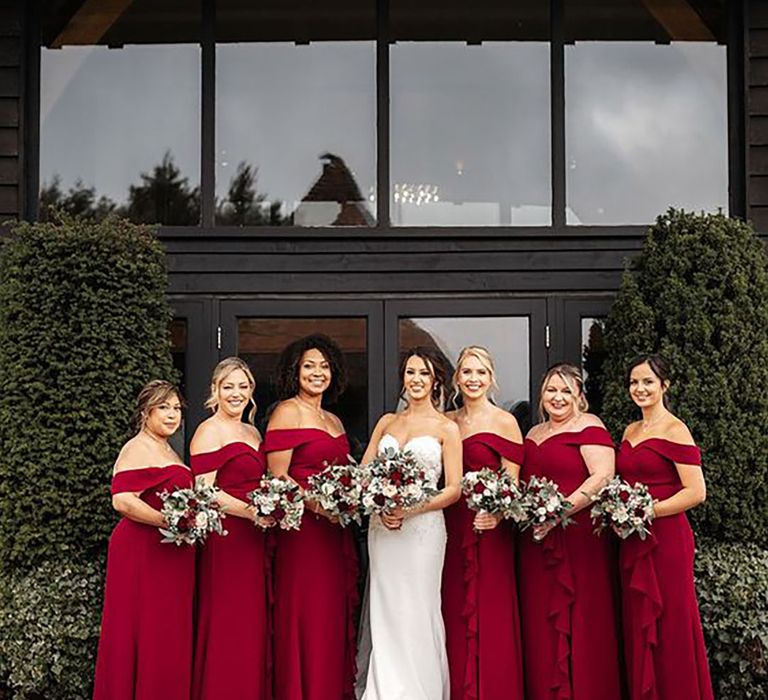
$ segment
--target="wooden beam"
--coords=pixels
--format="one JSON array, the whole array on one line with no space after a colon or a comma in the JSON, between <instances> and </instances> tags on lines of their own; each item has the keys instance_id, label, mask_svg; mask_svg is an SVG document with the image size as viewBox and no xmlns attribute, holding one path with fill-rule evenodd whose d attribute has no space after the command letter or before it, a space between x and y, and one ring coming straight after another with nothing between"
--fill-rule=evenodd
<instances>
[{"instance_id":1,"label":"wooden beam","mask_svg":"<svg viewBox=\"0 0 768 700\"><path fill-rule=\"evenodd\" d=\"M133 0L86 0L51 44L51 48L60 48L65 45L93 45L99 42L110 28L131 4Z\"/></svg>"},{"instance_id":2,"label":"wooden beam","mask_svg":"<svg viewBox=\"0 0 768 700\"><path fill-rule=\"evenodd\" d=\"M707 25L693 7L685 0L642 0L649 12L667 33L672 41L714 41L715 37Z\"/></svg>"}]
</instances>

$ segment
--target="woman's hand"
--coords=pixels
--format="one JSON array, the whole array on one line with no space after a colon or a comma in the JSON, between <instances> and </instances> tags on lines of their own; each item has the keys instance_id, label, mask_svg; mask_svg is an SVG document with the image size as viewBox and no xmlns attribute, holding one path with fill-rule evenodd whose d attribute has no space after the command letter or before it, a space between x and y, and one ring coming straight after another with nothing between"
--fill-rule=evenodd
<instances>
[{"instance_id":1,"label":"woman's hand","mask_svg":"<svg viewBox=\"0 0 768 700\"><path fill-rule=\"evenodd\" d=\"M316 515L322 516L326 518L331 522L335 524L339 523L338 517L325 509L315 500L306 498L305 501L305 508Z\"/></svg>"},{"instance_id":2,"label":"woman's hand","mask_svg":"<svg viewBox=\"0 0 768 700\"><path fill-rule=\"evenodd\" d=\"M381 514L381 519L386 528L392 530L399 530L402 526L404 515L402 509L398 508L391 512L386 512Z\"/></svg>"},{"instance_id":3,"label":"woman's hand","mask_svg":"<svg viewBox=\"0 0 768 700\"><path fill-rule=\"evenodd\" d=\"M536 541L540 541L544 539L555 526L555 523L545 523L547 524L537 525L533 526L533 536Z\"/></svg>"},{"instance_id":4,"label":"woman's hand","mask_svg":"<svg viewBox=\"0 0 768 700\"><path fill-rule=\"evenodd\" d=\"M497 527L502 520L501 516L482 512L478 512L475 516L473 523L473 526L476 531L480 531L491 530Z\"/></svg>"}]
</instances>

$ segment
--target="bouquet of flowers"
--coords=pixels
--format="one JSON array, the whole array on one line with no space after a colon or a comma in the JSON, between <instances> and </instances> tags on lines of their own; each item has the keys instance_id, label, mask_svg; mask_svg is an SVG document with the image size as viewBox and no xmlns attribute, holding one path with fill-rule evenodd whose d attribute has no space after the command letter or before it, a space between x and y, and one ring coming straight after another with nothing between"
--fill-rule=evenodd
<instances>
[{"instance_id":1,"label":"bouquet of flowers","mask_svg":"<svg viewBox=\"0 0 768 700\"><path fill-rule=\"evenodd\" d=\"M523 502L528 517L522 524L522 530L530 526L544 525L565 527L573 523L573 519L567 515L567 511L571 508L572 504L566 500L556 484L549 479L533 476L528 480L523 497ZM535 540L541 539L534 535Z\"/></svg>"},{"instance_id":2,"label":"bouquet of flowers","mask_svg":"<svg viewBox=\"0 0 768 700\"><path fill-rule=\"evenodd\" d=\"M357 464L350 457L350 463L343 465L331 465L318 474L309 477L309 487L305 492L304 497L318 502L321 507L338 518L339 524L344 528L352 522L361 523L361 503L363 488L361 481L361 473Z\"/></svg>"},{"instance_id":3,"label":"bouquet of flowers","mask_svg":"<svg viewBox=\"0 0 768 700\"><path fill-rule=\"evenodd\" d=\"M258 488L248 493L248 500L259 517L266 518L272 518L281 529L287 530L292 529L297 531L300 527L304 510L304 503L300 487L293 481L283 476L277 476L265 475L261 480Z\"/></svg>"},{"instance_id":4,"label":"bouquet of flowers","mask_svg":"<svg viewBox=\"0 0 768 700\"><path fill-rule=\"evenodd\" d=\"M466 498L467 507L472 510L511 519L518 523L527 520L527 512L523 502L521 492L507 471L503 469L485 467L477 471L468 472L463 476L461 484L462 492Z\"/></svg>"},{"instance_id":5,"label":"bouquet of flowers","mask_svg":"<svg viewBox=\"0 0 768 700\"><path fill-rule=\"evenodd\" d=\"M606 528L612 529L620 538L625 539L636 533L643 541L650 532L649 525L654 517L653 498L644 484L638 483L632 486L617 475L591 499L595 502L591 510L590 514L595 525L595 532L599 533Z\"/></svg>"},{"instance_id":6,"label":"bouquet of flowers","mask_svg":"<svg viewBox=\"0 0 768 700\"><path fill-rule=\"evenodd\" d=\"M364 514L380 514L393 511L397 508L407 509L416 507L439 493L438 489L433 485L426 468L411 452L389 448L378 454L362 471L363 486L362 503Z\"/></svg>"},{"instance_id":7,"label":"bouquet of flowers","mask_svg":"<svg viewBox=\"0 0 768 700\"><path fill-rule=\"evenodd\" d=\"M204 542L210 533L221 535L227 534L223 528L222 521L225 516L216 500L217 488L207 484L202 478L198 478L193 488L182 488L172 492L164 491L158 494L163 503L161 510L168 527L160 527L159 531L163 536L162 543L172 543L178 546L185 544L191 545Z\"/></svg>"}]
</instances>

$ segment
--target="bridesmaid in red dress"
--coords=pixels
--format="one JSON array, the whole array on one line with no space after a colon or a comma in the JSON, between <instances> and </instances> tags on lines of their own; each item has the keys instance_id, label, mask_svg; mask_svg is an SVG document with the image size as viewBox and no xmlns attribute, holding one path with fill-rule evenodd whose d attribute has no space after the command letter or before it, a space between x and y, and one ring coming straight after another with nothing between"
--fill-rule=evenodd
<instances>
[{"instance_id":1,"label":"bridesmaid in red dress","mask_svg":"<svg viewBox=\"0 0 768 700\"><path fill-rule=\"evenodd\" d=\"M357 558L351 531L340 527L319 504L308 500L300 531L278 531L274 568L274 692L276 700L340 700L354 697L356 631L354 621L357 598ZM321 472L328 464L348 462L349 445L341 421L322 407L323 400L334 401L345 387L346 374L342 353L336 344L324 335L316 334L296 341L285 348L278 362L278 390L281 400L271 416L264 442L270 472L276 475L287 475L306 489L309 476Z\"/></svg>"},{"instance_id":2,"label":"bridesmaid in red dress","mask_svg":"<svg viewBox=\"0 0 768 700\"><path fill-rule=\"evenodd\" d=\"M190 446L192 471L220 488L218 499L227 517L225 521L226 537L209 537L198 558L197 623L192 693L193 700L217 700L224 697L242 700L265 700L270 697L268 670L268 603L265 531L253 523L253 514L246 501L247 493L256 488L265 470L265 460L258 431L251 423L255 410L253 399L255 380L247 364L238 357L230 357L220 362L213 371L210 396L205 405L215 412L197 428ZM243 422L243 413L250 404L249 423Z\"/></svg>"},{"instance_id":3,"label":"bridesmaid in red dress","mask_svg":"<svg viewBox=\"0 0 768 700\"><path fill-rule=\"evenodd\" d=\"M658 354L637 357L629 366L627 383L631 399L642 409L642 419L626 427L617 460L617 472L631 484L641 482L648 486L655 501L655 518L650 527L651 533L644 541L633 535L620 543L620 559L626 668L632 700L712 700L713 693L693 578L694 538L685 511L705 501L706 491L699 452L687 427L668 410L666 393L670 385L669 372L665 361Z\"/></svg>"},{"instance_id":4,"label":"bridesmaid in red dress","mask_svg":"<svg viewBox=\"0 0 768 700\"><path fill-rule=\"evenodd\" d=\"M177 389L167 381L154 380L141 389L131 424L135 434L123 447L115 464L111 490L113 506L123 517L114 529L109 543L104 603L93 696L94 700L188 700L192 667L193 609L195 551L193 547L162 544L158 528L166 525L160 510L162 503L157 492L189 487L193 484L192 474L167 442L181 423L181 398Z\"/></svg>"},{"instance_id":5,"label":"bridesmaid in red dress","mask_svg":"<svg viewBox=\"0 0 768 700\"><path fill-rule=\"evenodd\" d=\"M614 448L610 436L599 419L588 413L580 370L571 365L559 364L547 371L541 386L539 408L542 423L534 426L526 438L521 477L524 481L533 476L546 477L555 482L573 506L570 513L575 522L566 529L538 527L520 537L520 604L527 700L619 700L622 696L617 617L615 542L609 537L594 535L589 513L590 500L588 494L596 494L614 474Z\"/></svg>"},{"instance_id":6,"label":"bridesmaid in red dress","mask_svg":"<svg viewBox=\"0 0 768 700\"><path fill-rule=\"evenodd\" d=\"M523 673L515 562L515 531L511 522L469 510L463 498L445 511L448 538L443 575L442 596L451 684L451 700L523 700ZM523 455L522 435L515 417L492 403L488 397L497 387L493 359L484 347L470 346L461 351L453 380L454 390L463 396L463 408L447 414L459 427L463 442L463 466L465 472L487 467L504 468L517 482Z\"/></svg>"}]
</instances>

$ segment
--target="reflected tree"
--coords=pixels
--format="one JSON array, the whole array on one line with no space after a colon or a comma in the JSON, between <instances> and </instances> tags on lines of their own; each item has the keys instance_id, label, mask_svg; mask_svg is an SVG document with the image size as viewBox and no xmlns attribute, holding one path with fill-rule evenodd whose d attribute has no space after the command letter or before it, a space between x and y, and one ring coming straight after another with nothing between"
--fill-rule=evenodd
<instances>
[{"instance_id":1,"label":"reflected tree","mask_svg":"<svg viewBox=\"0 0 768 700\"><path fill-rule=\"evenodd\" d=\"M224 225L281 225L288 221L280 214L281 204L278 200L269 202L266 193L257 193L258 168L242 161L238 164L236 173L230 181L227 197L217 205L217 222Z\"/></svg>"},{"instance_id":2,"label":"reflected tree","mask_svg":"<svg viewBox=\"0 0 768 700\"><path fill-rule=\"evenodd\" d=\"M117 210L117 204L105 196L97 197L95 187L87 187L80 178L64 193L61 188L61 177L55 173L49 185L44 182L40 192L40 221L50 221L52 210L57 209L63 211L72 216L78 216L93 221L98 221Z\"/></svg>"},{"instance_id":3,"label":"reflected tree","mask_svg":"<svg viewBox=\"0 0 768 700\"><path fill-rule=\"evenodd\" d=\"M586 375L585 386L585 393L591 412L599 415L602 410L603 397L602 392L602 381L603 369L606 353L603 336L604 327L602 320L594 319L589 328L587 344L583 347L583 367Z\"/></svg>"},{"instance_id":4,"label":"reflected tree","mask_svg":"<svg viewBox=\"0 0 768 700\"><path fill-rule=\"evenodd\" d=\"M199 187L191 188L188 178L183 176L174 161L170 151L166 151L161 162L153 168L151 173L140 173L141 184L129 186L128 202L125 208L121 208L120 213L136 223L158 223L170 225L197 225L199 221L200 203Z\"/></svg>"}]
</instances>

